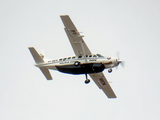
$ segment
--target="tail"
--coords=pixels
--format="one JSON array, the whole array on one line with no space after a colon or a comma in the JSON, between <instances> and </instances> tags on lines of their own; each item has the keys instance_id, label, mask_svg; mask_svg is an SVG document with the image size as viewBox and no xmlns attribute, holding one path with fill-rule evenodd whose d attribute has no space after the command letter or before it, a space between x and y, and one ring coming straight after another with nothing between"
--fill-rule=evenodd
<instances>
[{"instance_id":1,"label":"tail","mask_svg":"<svg viewBox=\"0 0 160 120\"><path fill-rule=\"evenodd\" d=\"M36 63L44 63L44 61L42 57L42 56L39 55L37 51L36 51L34 47L29 47L29 49ZM52 77L50 73L48 68L46 67L39 67L39 68L42 72L46 78L48 80L52 80Z\"/></svg>"}]
</instances>

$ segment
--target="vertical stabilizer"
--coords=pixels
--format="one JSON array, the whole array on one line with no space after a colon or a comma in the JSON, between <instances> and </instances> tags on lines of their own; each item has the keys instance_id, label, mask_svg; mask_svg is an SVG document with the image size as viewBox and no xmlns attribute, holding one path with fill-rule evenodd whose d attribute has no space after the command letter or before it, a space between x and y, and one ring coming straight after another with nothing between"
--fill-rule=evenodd
<instances>
[{"instance_id":1,"label":"vertical stabilizer","mask_svg":"<svg viewBox=\"0 0 160 120\"><path fill-rule=\"evenodd\" d=\"M29 47L29 49L36 63L43 63L44 61L35 49L34 47Z\"/></svg>"}]
</instances>

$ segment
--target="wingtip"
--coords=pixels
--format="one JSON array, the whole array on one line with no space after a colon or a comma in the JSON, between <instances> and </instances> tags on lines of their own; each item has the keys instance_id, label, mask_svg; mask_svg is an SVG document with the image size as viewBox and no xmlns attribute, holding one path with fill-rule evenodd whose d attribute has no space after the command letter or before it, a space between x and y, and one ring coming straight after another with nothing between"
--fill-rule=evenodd
<instances>
[{"instance_id":1,"label":"wingtip","mask_svg":"<svg viewBox=\"0 0 160 120\"><path fill-rule=\"evenodd\" d=\"M53 80L52 76L49 76L52 78L47 78L48 81Z\"/></svg>"},{"instance_id":2,"label":"wingtip","mask_svg":"<svg viewBox=\"0 0 160 120\"><path fill-rule=\"evenodd\" d=\"M31 49L35 47L33 47L28 47L28 49Z\"/></svg>"},{"instance_id":3,"label":"wingtip","mask_svg":"<svg viewBox=\"0 0 160 120\"><path fill-rule=\"evenodd\" d=\"M116 99L118 97L116 96L112 97L107 97L110 99Z\"/></svg>"},{"instance_id":4,"label":"wingtip","mask_svg":"<svg viewBox=\"0 0 160 120\"><path fill-rule=\"evenodd\" d=\"M68 17L70 15L60 15L60 17L66 17L67 16Z\"/></svg>"}]
</instances>

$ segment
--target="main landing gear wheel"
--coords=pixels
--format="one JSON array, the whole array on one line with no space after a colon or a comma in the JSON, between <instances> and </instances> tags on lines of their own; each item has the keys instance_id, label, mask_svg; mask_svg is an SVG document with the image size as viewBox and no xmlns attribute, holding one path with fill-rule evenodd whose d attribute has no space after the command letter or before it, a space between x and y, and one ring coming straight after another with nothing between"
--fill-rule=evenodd
<instances>
[{"instance_id":1,"label":"main landing gear wheel","mask_svg":"<svg viewBox=\"0 0 160 120\"><path fill-rule=\"evenodd\" d=\"M90 79L86 79L85 81L85 85L86 84L90 83Z\"/></svg>"},{"instance_id":2,"label":"main landing gear wheel","mask_svg":"<svg viewBox=\"0 0 160 120\"><path fill-rule=\"evenodd\" d=\"M112 72L112 68L111 67L108 71L110 74Z\"/></svg>"},{"instance_id":3,"label":"main landing gear wheel","mask_svg":"<svg viewBox=\"0 0 160 120\"><path fill-rule=\"evenodd\" d=\"M80 62L76 61L75 61L74 65L77 66L81 65L80 64Z\"/></svg>"},{"instance_id":4,"label":"main landing gear wheel","mask_svg":"<svg viewBox=\"0 0 160 120\"><path fill-rule=\"evenodd\" d=\"M90 79L88 79L87 74L86 72L85 76L86 76L85 84L88 84L90 81Z\"/></svg>"}]
</instances>

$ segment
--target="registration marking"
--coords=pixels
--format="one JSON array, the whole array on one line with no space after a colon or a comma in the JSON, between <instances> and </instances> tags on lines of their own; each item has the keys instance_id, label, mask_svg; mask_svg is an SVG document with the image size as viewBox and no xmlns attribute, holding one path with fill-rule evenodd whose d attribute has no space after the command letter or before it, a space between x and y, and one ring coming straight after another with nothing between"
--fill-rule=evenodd
<instances>
[{"instance_id":1,"label":"registration marking","mask_svg":"<svg viewBox=\"0 0 160 120\"><path fill-rule=\"evenodd\" d=\"M102 85L106 85L106 84L103 78L99 78L100 81Z\"/></svg>"}]
</instances>

